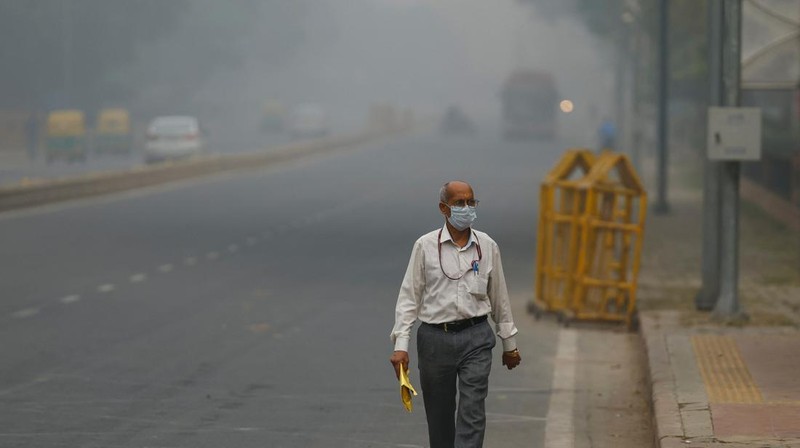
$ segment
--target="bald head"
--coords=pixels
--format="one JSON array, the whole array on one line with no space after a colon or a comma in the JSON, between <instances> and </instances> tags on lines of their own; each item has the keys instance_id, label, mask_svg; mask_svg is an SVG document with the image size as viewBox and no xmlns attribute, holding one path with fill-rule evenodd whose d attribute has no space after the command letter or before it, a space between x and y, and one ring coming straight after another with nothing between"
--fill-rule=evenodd
<instances>
[{"instance_id":1,"label":"bald head","mask_svg":"<svg viewBox=\"0 0 800 448\"><path fill-rule=\"evenodd\" d=\"M474 198L474 193L472 187L467 182L456 180L450 181L441 186L439 196L439 201L448 205L453 198L457 198L470 199Z\"/></svg>"}]
</instances>

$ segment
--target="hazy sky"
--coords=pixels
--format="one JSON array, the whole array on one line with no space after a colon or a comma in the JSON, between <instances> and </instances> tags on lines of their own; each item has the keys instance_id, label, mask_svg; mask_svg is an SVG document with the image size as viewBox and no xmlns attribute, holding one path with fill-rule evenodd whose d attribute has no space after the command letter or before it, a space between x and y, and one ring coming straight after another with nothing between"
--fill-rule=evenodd
<instances>
[{"instance_id":1,"label":"hazy sky","mask_svg":"<svg viewBox=\"0 0 800 448\"><path fill-rule=\"evenodd\" d=\"M208 95L228 89L232 96L255 107L271 97L289 103L311 101L325 104L352 126L363 121L366 105L376 101L388 102L429 114L438 114L449 104L458 104L479 120L495 120L499 114L499 90L505 77L518 66L551 71L556 75L562 95L576 101L576 112L562 123L566 126L584 116L589 103L601 112L609 105L612 83L608 64L603 62L602 49L576 19L537 16L535 9L507 0L318 0L305 23L305 41L290 62L277 67L255 61L231 73L221 73L211 84Z\"/></svg>"}]
</instances>

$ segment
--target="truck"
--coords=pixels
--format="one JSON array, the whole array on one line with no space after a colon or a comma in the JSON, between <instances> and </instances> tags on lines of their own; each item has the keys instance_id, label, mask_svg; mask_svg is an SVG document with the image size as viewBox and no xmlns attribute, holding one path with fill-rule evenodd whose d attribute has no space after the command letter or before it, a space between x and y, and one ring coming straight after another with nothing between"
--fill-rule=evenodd
<instances>
[{"instance_id":1,"label":"truck","mask_svg":"<svg viewBox=\"0 0 800 448\"><path fill-rule=\"evenodd\" d=\"M509 75L504 84L501 91L503 136L506 140L527 139L554 139L557 133L557 121L559 96L554 76L548 72L528 70L517 70Z\"/></svg>"}]
</instances>

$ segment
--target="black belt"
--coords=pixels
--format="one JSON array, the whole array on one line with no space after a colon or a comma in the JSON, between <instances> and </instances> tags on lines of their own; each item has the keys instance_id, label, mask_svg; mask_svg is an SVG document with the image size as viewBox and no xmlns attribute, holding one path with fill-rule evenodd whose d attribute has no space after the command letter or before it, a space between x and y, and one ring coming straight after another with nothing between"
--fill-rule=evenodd
<instances>
[{"instance_id":1,"label":"black belt","mask_svg":"<svg viewBox=\"0 0 800 448\"><path fill-rule=\"evenodd\" d=\"M423 324L440 329L446 332L457 332L462 331L473 326L481 323L487 320L487 316L486 315L482 316L476 317L450 322L433 324L427 323Z\"/></svg>"}]
</instances>

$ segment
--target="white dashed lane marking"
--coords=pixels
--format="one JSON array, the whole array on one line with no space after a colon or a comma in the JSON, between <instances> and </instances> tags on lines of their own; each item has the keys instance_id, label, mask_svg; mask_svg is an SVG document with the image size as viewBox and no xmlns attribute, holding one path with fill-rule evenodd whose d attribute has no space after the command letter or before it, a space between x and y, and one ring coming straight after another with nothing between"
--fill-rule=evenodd
<instances>
[{"instance_id":1,"label":"white dashed lane marking","mask_svg":"<svg viewBox=\"0 0 800 448\"><path fill-rule=\"evenodd\" d=\"M299 219L289 224L282 224L273 229L269 229L265 230L260 234L261 238L254 236L248 236L245 240L245 245L249 247L255 246L263 240L269 239L274 235L279 235L290 231L294 228L310 225L321 220L326 216L345 210L352 207L345 206L321 212L311 216ZM40 312L42 308L32 307L19 310L10 314L13 318L22 319L34 316ZM59 302L66 305L75 303L81 300L81 295L73 294L58 299ZM129 277L130 283L139 283L144 282L148 279L148 275L144 273L136 273ZM108 283L100 285L96 288L98 293L109 293L116 290L116 285ZM196 266L201 260L197 257L190 257L184 257L183 264L187 266ZM158 267L158 271L162 273L168 273L173 271L175 267L173 264L164 264ZM204 257L209 260L216 260L220 258L221 254L215 251L210 251ZM228 253L235 253L240 250L240 246L236 244L231 244L227 246ZM275 333L274 337L281 338L283 335Z\"/></svg>"},{"instance_id":2,"label":"white dashed lane marking","mask_svg":"<svg viewBox=\"0 0 800 448\"><path fill-rule=\"evenodd\" d=\"M78 295L68 295L58 300L62 303L65 304L71 304L76 302L80 300L82 298Z\"/></svg>"},{"instance_id":3,"label":"white dashed lane marking","mask_svg":"<svg viewBox=\"0 0 800 448\"><path fill-rule=\"evenodd\" d=\"M113 291L116 289L115 285L111 284L104 284L97 287L97 291L101 293L108 293Z\"/></svg>"},{"instance_id":4,"label":"white dashed lane marking","mask_svg":"<svg viewBox=\"0 0 800 448\"><path fill-rule=\"evenodd\" d=\"M35 315L39 313L40 309L38 308L26 308L12 313L11 315L13 318L22 319L30 317Z\"/></svg>"},{"instance_id":5,"label":"white dashed lane marking","mask_svg":"<svg viewBox=\"0 0 800 448\"><path fill-rule=\"evenodd\" d=\"M130 275L129 281L132 283L138 283L146 281L147 277L147 275L143 273L139 273L131 276Z\"/></svg>"}]
</instances>

